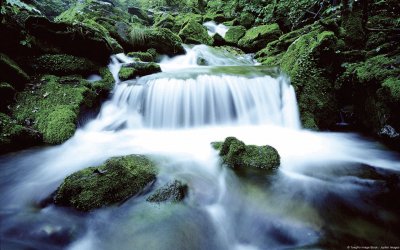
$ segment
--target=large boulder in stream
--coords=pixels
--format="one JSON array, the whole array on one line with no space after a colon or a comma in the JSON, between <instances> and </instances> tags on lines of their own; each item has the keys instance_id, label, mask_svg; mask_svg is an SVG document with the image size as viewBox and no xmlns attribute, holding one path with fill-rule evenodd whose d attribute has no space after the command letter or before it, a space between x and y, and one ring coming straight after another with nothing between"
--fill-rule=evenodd
<instances>
[{"instance_id":1,"label":"large boulder in stream","mask_svg":"<svg viewBox=\"0 0 400 250\"><path fill-rule=\"evenodd\" d=\"M222 158L223 162L233 169L244 168L257 168L267 170L274 170L278 168L280 164L280 156L275 148L267 145L263 146L250 145L246 145L241 141L234 137L227 137L224 142L217 142L213 143L213 147L218 150L219 150L219 154Z\"/></svg>"},{"instance_id":2,"label":"large boulder in stream","mask_svg":"<svg viewBox=\"0 0 400 250\"><path fill-rule=\"evenodd\" d=\"M156 180L157 170L154 163L144 156L138 155L131 155L127 156L110 158L102 165L95 167L90 167L79 171L67 177L58 189L54 199L55 204L65 206L70 206L81 211L88 211L122 202L133 196L138 194L146 188L150 184Z\"/></svg>"},{"instance_id":3,"label":"large boulder in stream","mask_svg":"<svg viewBox=\"0 0 400 250\"><path fill-rule=\"evenodd\" d=\"M198 23L193 20L190 20L182 29L179 33L179 35L185 43L194 44L201 44L212 45L213 43L213 38L209 36L207 31L204 26Z\"/></svg>"}]
</instances>

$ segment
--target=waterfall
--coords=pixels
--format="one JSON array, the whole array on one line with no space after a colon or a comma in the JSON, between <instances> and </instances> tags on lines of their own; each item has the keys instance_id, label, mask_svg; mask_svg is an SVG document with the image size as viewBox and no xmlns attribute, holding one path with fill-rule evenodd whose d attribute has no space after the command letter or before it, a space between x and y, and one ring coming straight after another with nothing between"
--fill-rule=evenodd
<instances>
[{"instance_id":1,"label":"waterfall","mask_svg":"<svg viewBox=\"0 0 400 250\"><path fill-rule=\"evenodd\" d=\"M119 68L133 60L122 54L114 56L109 67L116 82L111 98L103 104L98 117L79 129L71 139L61 145L24 151L0 158L1 171L0 176L0 239L3 249L68 249L73 250L124 249L300 249L329 248L330 244L353 239L369 245L388 244L397 240L400 217L394 201L399 193L389 196L400 170L399 157L373 143L353 134L315 132L301 129L295 92L287 77L278 70L257 65L249 55L238 54L233 55L226 50L197 45L185 47L187 54L172 58L164 57L160 64L163 72L123 82L118 77ZM154 204L146 201L149 193L144 193L117 205L95 210L86 215L51 204L43 208L37 206L55 191L64 178L77 171L92 166L98 166L111 157L130 154L143 154L155 161L160 171L150 193L172 180L179 180L188 184L188 194L183 202ZM270 145L277 149L281 158L279 169L273 173L252 169L232 169L222 165L218 152L211 147L211 142L222 141L229 136L235 136L248 145Z\"/></svg>"},{"instance_id":2,"label":"waterfall","mask_svg":"<svg viewBox=\"0 0 400 250\"><path fill-rule=\"evenodd\" d=\"M174 129L196 127L211 125L272 125L296 129L300 129L300 124L294 90L285 76L274 70L267 69L263 67L246 67L250 61L244 62L240 59L224 58L218 54L214 57L203 45L189 49L184 59L178 57L171 60L164 60L163 65L167 72L121 83L116 86L112 100L104 105L96 124L96 129L114 130L124 128L153 128ZM228 66L197 66L196 61L206 53L209 53L208 57L211 65L220 64L222 60ZM174 64L181 60L181 71L172 71L165 65ZM114 60L112 68L118 68Z\"/></svg>"},{"instance_id":3,"label":"waterfall","mask_svg":"<svg viewBox=\"0 0 400 250\"><path fill-rule=\"evenodd\" d=\"M223 37L225 37L225 35L229 28L223 24L217 24L213 21L209 21L202 24L207 28L208 34L211 36L215 36L213 35L217 34L221 35Z\"/></svg>"}]
</instances>

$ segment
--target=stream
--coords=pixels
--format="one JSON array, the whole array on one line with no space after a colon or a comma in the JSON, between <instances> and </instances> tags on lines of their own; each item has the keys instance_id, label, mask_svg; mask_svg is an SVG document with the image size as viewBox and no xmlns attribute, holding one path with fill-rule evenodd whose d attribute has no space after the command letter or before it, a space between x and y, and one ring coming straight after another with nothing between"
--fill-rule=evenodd
<instances>
[{"instance_id":1,"label":"stream","mask_svg":"<svg viewBox=\"0 0 400 250\"><path fill-rule=\"evenodd\" d=\"M235 55L203 45L186 46L187 54L163 59L159 62L163 72L120 83L118 76L119 67L133 60L121 54L112 57L110 68L117 82L109 100L104 103L97 117L78 129L74 136L62 145L29 149L0 157L0 249L58 249L81 250L116 249L225 249L230 250L277 249L345 249L349 246L395 246L399 244L400 227L399 178L400 165L399 156L375 142L350 133L316 132L302 129L294 90L288 78L278 70L260 66L247 55ZM154 160L160 168L160 173L152 189L119 205L84 213L44 202L57 188L66 176L81 169L101 164L110 157L142 153ZM270 145L276 148L281 157L281 165L276 173L270 174L255 170L243 170L236 172L221 164L218 154L211 146L210 142L221 141L232 135L248 144ZM188 195L183 202L154 204L145 201L152 191L175 179L188 183Z\"/></svg>"}]
</instances>

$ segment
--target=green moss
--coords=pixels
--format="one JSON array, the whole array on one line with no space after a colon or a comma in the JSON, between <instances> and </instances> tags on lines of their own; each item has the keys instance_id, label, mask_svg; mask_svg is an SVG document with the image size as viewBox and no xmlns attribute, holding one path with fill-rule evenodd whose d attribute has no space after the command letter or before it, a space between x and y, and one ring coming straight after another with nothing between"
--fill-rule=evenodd
<instances>
[{"instance_id":1,"label":"green moss","mask_svg":"<svg viewBox=\"0 0 400 250\"><path fill-rule=\"evenodd\" d=\"M259 26L252 28L246 32L245 36L241 38L238 42L238 45L244 49L245 51L254 52L255 52L263 48L270 42L279 38L281 34L280 28L279 28L278 24L268 24L270 25L265 25Z\"/></svg>"},{"instance_id":2,"label":"green moss","mask_svg":"<svg viewBox=\"0 0 400 250\"><path fill-rule=\"evenodd\" d=\"M303 124L312 124L307 126L309 127L315 123L321 128L327 128L334 122L336 109L333 92L333 83L328 76L332 73L328 71L336 61L331 59L335 56L334 51L336 40L334 33L329 31L320 32L317 30L302 36L291 45L289 47L286 53L282 56L281 63L281 68L290 75L293 86L295 87L298 98ZM310 116L315 117L312 120ZM311 122L313 120L316 122Z\"/></svg>"},{"instance_id":3,"label":"green moss","mask_svg":"<svg viewBox=\"0 0 400 250\"><path fill-rule=\"evenodd\" d=\"M91 107L93 104L94 94L90 88L90 84L84 80L79 78L66 79L53 76L45 76L36 84L35 89L28 90L18 93L16 103L12 108L12 112L18 123L23 124L27 120L32 121L34 128L44 135L44 141L48 143L59 143L62 141L58 138L53 136L52 128L56 128L56 124L63 125L62 122L58 122L57 115L61 119L71 120L70 114L73 113L74 117L73 121L75 121L81 107ZM57 128L64 133L60 138L66 138L66 135L71 135L71 122L67 122L65 129L61 127ZM61 110L60 113L54 111ZM61 84L65 82L69 84ZM49 119L51 117L54 119Z\"/></svg>"},{"instance_id":4,"label":"green moss","mask_svg":"<svg viewBox=\"0 0 400 250\"><path fill-rule=\"evenodd\" d=\"M163 13L163 15L159 16L156 20L155 24L153 25L156 27L164 28L173 29L173 28L176 24L174 23L176 22L174 17L171 15L167 13Z\"/></svg>"},{"instance_id":5,"label":"green moss","mask_svg":"<svg viewBox=\"0 0 400 250\"><path fill-rule=\"evenodd\" d=\"M255 16L252 14L248 12L242 12L237 20L238 24L243 26L247 28L251 28L253 25L255 21Z\"/></svg>"},{"instance_id":6,"label":"green moss","mask_svg":"<svg viewBox=\"0 0 400 250\"><path fill-rule=\"evenodd\" d=\"M148 52L129 52L127 55L130 57L137 58L144 62L150 62L154 61L154 59L153 55Z\"/></svg>"},{"instance_id":7,"label":"green moss","mask_svg":"<svg viewBox=\"0 0 400 250\"><path fill-rule=\"evenodd\" d=\"M15 62L6 55L1 53L0 54L0 81L4 81L9 83L15 88L19 90L23 88L26 83L30 80L29 76L18 66L16 62Z\"/></svg>"},{"instance_id":8,"label":"green moss","mask_svg":"<svg viewBox=\"0 0 400 250\"><path fill-rule=\"evenodd\" d=\"M1 154L28 147L36 143L40 140L40 137L36 131L30 129L18 124L16 120L13 119L4 113L0 113L0 154Z\"/></svg>"},{"instance_id":9,"label":"green moss","mask_svg":"<svg viewBox=\"0 0 400 250\"><path fill-rule=\"evenodd\" d=\"M233 168L257 168L269 170L273 170L278 168L280 164L280 157L277 151L273 147L269 146L264 146L246 145L241 141L234 137L227 137L223 143L214 143L213 146L220 148L220 155L222 158L224 163Z\"/></svg>"},{"instance_id":10,"label":"green moss","mask_svg":"<svg viewBox=\"0 0 400 250\"><path fill-rule=\"evenodd\" d=\"M48 55L43 55L39 57L34 60L31 66L35 72L35 73L42 74L42 73L58 75L72 75L74 74L89 75L93 73L97 73L100 67L93 62L85 58L70 55L62 54L46 54Z\"/></svg>"},{"instance_id":11,"label":"green moss","mask_svg":"<svg viewBox=\"0 0 400 250\"><path fill-rule=\"evenodd\" d=\"M125 66L120 69L119 76L120 80L123 81L127 80L132 79L137 76L142 76L151 74L161 72L161 70L160 66L156 63L150 62L151 63L136 62Z\"/></svg>"},{"instance_id":12,"label":"green moss","mask_svg":"<svg viewBox=\"0 0 400 250\"><path fill-rule=\"evenodd\" d=\"M118 75L121 81L125 81L131 79L133 79L135 76L136 70L134 68L128 67L122 67L124 68L120 68L122 69L120 70Z\"/></svg>"},{"instance_id":13,"label":"green moss","mask_svg":"<svg viewBox=\"0 0 400 250\"><path fill-rule=\"evenodd\" d=\"M61 106L57 106L57 109L51 112L47 117L42 117L38 119L45 119L47 120L39 125L43 126L38 129L44 131L43 136L44 141L48 143L55 144L59 144L63 142L72 137L77 127L75 126L77 118L77 114L72 111L69 106L65 106L59 105Z\"/></svg>"},{"instance_id":14,"label":"green moss","mask_svg":"<svg viewBox=\"0 0 400 250\"><path fill-rule=\"evenodd\" d=\"M67 177L58 189L54 200L57 205L70 206L78 210L84 211L88 211L121 202L137 194L141 191L149 184L155 180L157 172L155 164L145 157L138 155L129 155L131 156L115 157L108 160L103 164L97 167L90 167L77 172Z\"/></svg>"},{"instance_id":15,"label":"green moss","mask_svg":"<svg viewBox=\"0 0 400 250\"><path fill-rule=\"evenodd\" d=\"M145 51L149 49L155 49L158 53L163 54L171 55L184 53L184 51L181 38L168 29L164 28L153 28L133 27L129 35L129 39L135 51Z\"/></svg>"},{"instance_id":16,"label":"green moss","mask_svg":"<svg viewBox=\"0 0 400 250\"><path fill-rule=\"evenodd\" d=\"M398 78L391 77L384 80L382 86L390 91L390 94L394 101L399 102L400 102L400 79Z\"/></svg>"},{"instance_id":17,"label":"green moss","mask_svg":"<svg viewBox=\"0 0 400 250\"><path fill-rule=\"evenodd\" d=\"M394 60L389 58L384 55L379 55L369 59L364 62L355 65L355 71L357 79L361 82L383 81L387 77L393 74L395 71L390 68L394 64Z\"/></svg>"},{"instance_id":18,"label":"green moss","mask_svg":"<svg viewBox=\"0 0 400 250\"><path fill-rule=\"evenodd\" d=\"M179 36L182 38L183 42L191 44L201 44L212 45L213 41L213 38L209 36L207 31L204 26L196 22L191 20L184 27L179 33Z\"/></svg>"},{"instance_id":19,"label":"green moss","mask_svg":"<svg viewBox=\"0 0 400 250\"><path fill-rule=\"evenodd\" d=\"M240 38L241 38L245 35L246 31L246 28L243 26L233 26L235 27L230 27L228 31L226 33L224 38L225 40L228 44L237 45L238 42Z\"/></svg>"}]
</instances>

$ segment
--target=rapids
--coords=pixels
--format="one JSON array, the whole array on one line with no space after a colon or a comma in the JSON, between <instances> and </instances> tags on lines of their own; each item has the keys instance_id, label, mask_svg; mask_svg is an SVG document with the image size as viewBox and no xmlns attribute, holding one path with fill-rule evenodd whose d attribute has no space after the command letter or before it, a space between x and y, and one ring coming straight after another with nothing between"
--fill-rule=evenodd
<instances>
[{"instance_id":1,"label":"rapids","mask_svg":"<svg viewBox=\"0 0 400 250\"><path fill-rule=\"evenodd\" d=\"M317 132L301 129L295 94L288 78L277 69L269 69L256 65L248 56L234 56L203 45L186 47L187 55L163 59L160 63L163 72L124 82L118 80L120 66L132 60L124 55L113 56L110 68L116 81L112 96L103 104L98 117L77 130L76 134L62 145L28 150L0 157L0 189L1 249L69 249L74 250L123 249L252 249L345 248L353 242L363 245L394 245L398 239L400 225L399 206L393 199L398 197L399 157L376 143L354 134ZM158 187L174 179L184 180L189 186L189 196L181 203L153 204L146 202L147 194L130 199L121 205L97 210L88 214L82 214L67 208L57 207L51 204L41 205L45 199L51 195L66 176L85 167L100 164L110 157L135 153L148 155L158 163L161 172L154 187ZM255 171L241 171L237 173L226 167L221 167L217 152L211 148L211 142L224 140L227 136L235 136L247 144L270 145L277 149L281 157L281 165L277 173L270 175Z\"/></svg>"}]
</instances>

